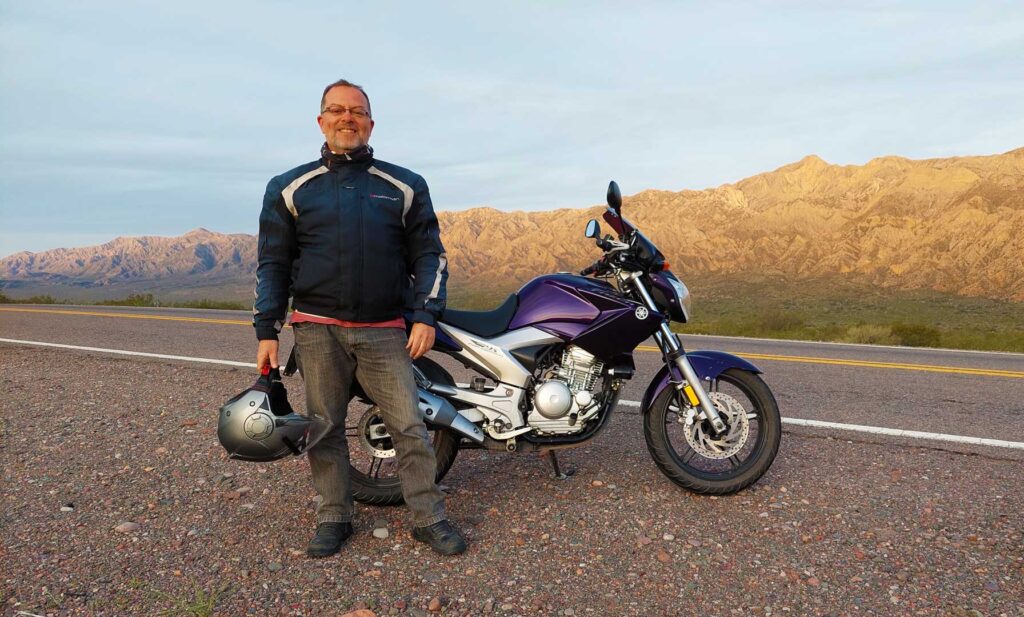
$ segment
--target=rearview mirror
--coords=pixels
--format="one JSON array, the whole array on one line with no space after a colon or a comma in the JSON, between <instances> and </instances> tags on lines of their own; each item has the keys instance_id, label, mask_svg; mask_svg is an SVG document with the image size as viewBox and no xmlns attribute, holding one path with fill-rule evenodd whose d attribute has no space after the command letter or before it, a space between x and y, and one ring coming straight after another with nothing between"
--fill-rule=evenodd
<instances>
[{"instance_id":1,"label":"rearview mirror","mask_svg":"<svg viewBox=\"0 0 1024 617\"><path fill-rule=\"evenodd\" d=\"M595 219L591 219L587 224L585 234L586 238L594 238L599 237L600 233L600 228L599 224Z\"/></svg>"},{"instance_id":2,"label":"rearview mirror","mask_svg":"<svg viewBox=\"0 0 1024 617\"><path fill-rule=\"evenodd\" d=\"M616 182L612 180L609 184L607 195L607 201L609 206L618 214L620 214L622 202L621 192Z\"/></svg>"}]
</instances>

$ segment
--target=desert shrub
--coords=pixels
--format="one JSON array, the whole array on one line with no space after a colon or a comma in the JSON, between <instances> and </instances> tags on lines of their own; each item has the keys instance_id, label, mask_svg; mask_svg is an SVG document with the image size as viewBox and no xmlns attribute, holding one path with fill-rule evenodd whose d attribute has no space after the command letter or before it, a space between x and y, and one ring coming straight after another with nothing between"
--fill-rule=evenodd
<instances>
[{"instance_id":1,"label":"desert shrub","mask_svg":"<svg viewBox=\"0 0 1024 617\"><path fill-rule=\"evenodd\" d=\"M976 330L964 329L959 329L952 331L943 331L940 343L941 347L956 349L974 349L1024 353L1024 330L987 332L980 332Z\"/></svg>"},{"instance_id":2,"label":"desert shrub","mask_svg":"<svg viewBox=\"0 0 1024 617\"><path fill-rule=\"evenodd\" d=\"M106 300L98 303L98 305L109 306L124 306L149 307L160 306L155 302L153 294L131 294L123 299Z\"/></svg>"},{"instance_id":3,"label":"desert shrub","mask_svg":"<svg viewBox=\"0 0 1024 617\"><path fill-rule=\"evenodd\" d=\"M37 295L26 298L12 298L0 293L0 303L5 304L67 304L71 302L65 300L59 300L49 295Z\"/></svg>"},{"instance_id":4,"label":"desert shrub","mask_svg":"<svg viewBox=\"0 0 1024 617\"><path fill-rule=\"evenodd\" d=\"M872 324L860 324L849 327L841 338L842 342L865 344L888 345L896 344L900 341L893 335L892 328L888 326Z\"/></svg>"},{"instance_id":5,"label":"desert shrub","mask_svg":"<svg viewBox=\"0 0 1024 617\"><path fill-rule=\"evenodd\" d=\"M791 312L777 311L764 312L759 316L757 324L763 331L772 332L778 332L798 329L804 327L804 320L797 315Z\"/></svg>"},{"instance_id":6,"label":"desert shrub","mask_svg":"<svg viewBox=\"0 0 1024 617\"><path fill-rule=\"evenodd\" d=\"M25 299L16 301L19 303L28 304L55 304L68 303L65 301L61 301L49 295L36 295Z\"/></svg>"},{"instance_id":7,"label":"desert shrub","mask_svg":"<svg viewBox=\"0 0 1024 617\"><path fill-rule=\"evenodd\" d=\"M924 347L934 347L938 346L942 335L938 329L928 326L916 324L908 324L898 323L892 325L891 330L894 337L898 340L898 344L909 346Z\"/></svg>"},{"instance_id":8,"label":"desert shrub","mask_svg":"<svg viewBox=\"0 0 1024 617\"><path fill-rule=\"evenodd\" d=\"M172 304L173 306L183 308L205 309L226 310L247 310L252 308L251 304L247 305L236 301L223 301L207 299L203 299L186 301Z\"/></svg>"}]
</instances>

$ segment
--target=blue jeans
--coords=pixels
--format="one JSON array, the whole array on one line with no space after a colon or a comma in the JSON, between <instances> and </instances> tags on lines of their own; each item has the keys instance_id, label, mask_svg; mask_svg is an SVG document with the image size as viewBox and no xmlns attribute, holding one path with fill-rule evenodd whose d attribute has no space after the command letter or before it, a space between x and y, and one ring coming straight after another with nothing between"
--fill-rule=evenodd
<instances>
[{"instance_id":1,"label":"blue jeans","mask_svg":"<svg viewBox=\"0 0 1024 617\"><path fill-rule=\"evenodd\" d=\"M305 384L308 413L328 418L334 425L330 432L308 452L314 486L321 499L316 512L318 522L350 522L354 516L349 471L349 451L345 431L348 404L352 397L351 386L355 378L377 406L395 447L404 500L412 512L415 526L426 526L445 519L444 498L436 483L436 461L424 422L418 408L418 397L410 359L405 346L407 340L405 332L398 328L354 328L312 323L298 323L293 326L296 348L297 363Z\"/></svg>"}]
</instances>

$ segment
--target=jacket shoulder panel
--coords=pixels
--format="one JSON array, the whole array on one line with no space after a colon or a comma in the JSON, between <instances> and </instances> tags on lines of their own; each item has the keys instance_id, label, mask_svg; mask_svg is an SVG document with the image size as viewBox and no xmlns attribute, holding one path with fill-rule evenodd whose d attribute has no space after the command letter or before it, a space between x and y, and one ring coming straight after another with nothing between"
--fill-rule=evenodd
<instances>
[{"instance_id":1,"label":"jacket shoulder panel","mask_svg":"<svg viewBox=\"0 0 1024 617\"><path fill-rule=\"evenodd\" d=\"M305 174L321 166L322 162L319 159L302 164L291 169L272 178L270 184L282 188L287 186L296 179Z\"/></svg>"},{"instance_id":2,"label":"jacket shoulder panel","mask_svg":"<svg viewBox=\"0 0 1024 617\"><path fill-rule=\"evenodd\" d=\"M298 218L298 213L294 201L294 195L297 190L307 182L313 178L328 172L328 168L319 161L314 161L295 168L274 179L279 182L278 186L283 186L281 193L282 198L286 207L291 214L293 218Z\"/></svg>"},{"instance_id":3,"label":"jacket shoulder panel","mask_svg":"<svg viewBox=\"0 0 1024 617\"><path fill-rule=\"evenodd\" d=\"M400 181L414 188L423 181L422 177L418 174L408 169L392 163L375 158L372 162L372 166L383 172L394 177Z\"/></svg>"}]
</instances>

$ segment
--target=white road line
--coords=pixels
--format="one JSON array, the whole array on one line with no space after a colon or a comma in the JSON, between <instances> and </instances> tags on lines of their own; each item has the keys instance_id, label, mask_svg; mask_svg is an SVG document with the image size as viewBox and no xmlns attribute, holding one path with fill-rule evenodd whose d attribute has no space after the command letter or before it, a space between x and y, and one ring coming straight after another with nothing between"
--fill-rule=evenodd
<instances>
[{"instance_id":1,"label":"white road line","mask_svg":"<svg viewBox=\"0 0 1024 617\"><path fill-rule=\"evenodd\" d=\"M782 418L783 423L804 426L842 430L909 438L922 439L968 444L1020 449L1024 449L1024 442L1013 442L1001 440L908 430L894 429L862 425L846 424L815 420L792 418Z\"/></svg>"},{"instance_id":2,"label":"white road line","mask_svg":"<svg viewBox=\"0 0 1024 617\"><path fill-rule=\"evenodd\" d=\"M0 342L31 345L107 353L114 354L186 361L255 368L257 364L225 360L193 357L150 353L70 345L35 341L28 341L4 338L0 338Z\"/></svg>"},{"instance_id":3,"label":"white road line","mask_svg":"<svg viewBox=\"0 0 1024 617\"><path fill-rule=\"evenodd\" d=\"M781 420L785 424L867 433L915 439L921 439L1024 450L1024 442L1015 442L984 438L879 427L785 417ZM133 356L146 357L254 368L256 364L226 360L139 352L32 341L0 338L0 342L40 346ZM617 405L628 407L640 407L640 401L620 400Z\"/></svg>"},{"instance_id":4,"label":"white road line","mask_svg":"<svg viewBox=\"0 0 1024 617\"><path fill-rule=\"evenodd\" d=\"M915 439L921 439L942 441L974 445L990 446L1017 449L1024 449L1024 442L1015 442L985 438L974 437L879 427L794 418L783 417L781 421L785 424L876 434ZM640 401L620 400L617 405L629 407L640 407Z\"/></svg>"}]
</instances>

